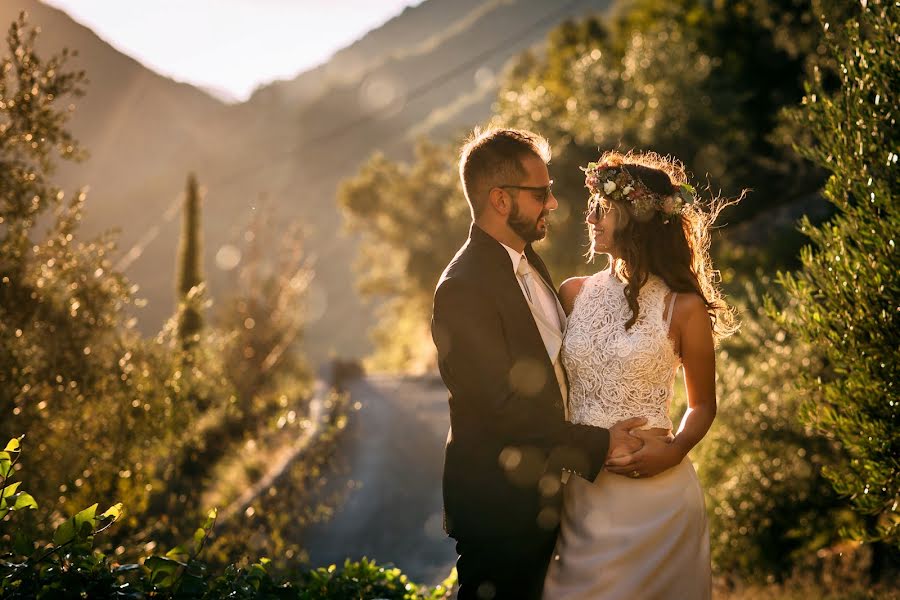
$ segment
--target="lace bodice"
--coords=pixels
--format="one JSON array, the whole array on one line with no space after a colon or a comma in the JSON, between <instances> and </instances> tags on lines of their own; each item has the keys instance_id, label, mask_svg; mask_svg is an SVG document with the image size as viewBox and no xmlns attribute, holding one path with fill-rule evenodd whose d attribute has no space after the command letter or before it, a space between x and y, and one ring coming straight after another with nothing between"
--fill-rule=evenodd
<instances>
[{"instance_id":1,"label":"lace bodice","mask_svg":"<svg viewBox=\"0 0 900 600\"><path fill-rule=\"evenodd\" d=\"M624 295L624 284L606 270L587 279L576 299L568 323L562 347L562 359L569 376L569 418L572 422L608 428L623 419L640 416L648 419L647 427L672 428L668 413L679 360L668 337L668 324L664 318L665 299L669 291L662 279L651 275L639 293L639 318L627 332L624 324L633 316Z\"/></svg>"}]
</instances>

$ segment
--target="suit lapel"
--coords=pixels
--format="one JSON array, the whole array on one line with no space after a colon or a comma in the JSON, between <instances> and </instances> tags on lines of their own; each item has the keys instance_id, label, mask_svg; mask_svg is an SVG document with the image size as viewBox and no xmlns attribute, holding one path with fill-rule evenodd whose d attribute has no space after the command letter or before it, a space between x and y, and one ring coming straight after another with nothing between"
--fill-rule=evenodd
<instances>
[{"instance_id":1,"label":"suit lapel","mask_svg":"<svg viewBox=\"0 0 900 600\"><path fill-rule=\"evenodd\" d=\"M548 365L552 366L543 337L533 311L520 286L512 267L509 255L502 245L474 224L470 228L470 242L472 249L479 253L480 259L485 267L489 267L493 278L500 283L497 287L500 305L512 322L520 323L522 328L529 332L529 345L535 354L540 354L547 358ZM532 250L528 256L530 246L526 246L526 253L530 260L536 256L538 273L546 281L549 275L545 266ZM549 288L553 289L552 282Z\"/></svg>"}]
</instances>

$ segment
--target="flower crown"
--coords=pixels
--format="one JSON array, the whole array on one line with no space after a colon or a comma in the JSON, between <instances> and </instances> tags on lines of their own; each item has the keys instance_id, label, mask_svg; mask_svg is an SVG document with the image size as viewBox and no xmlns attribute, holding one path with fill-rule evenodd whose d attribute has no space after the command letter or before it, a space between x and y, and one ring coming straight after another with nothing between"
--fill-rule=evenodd
<instances>
[{"instance_id":1,"label":"flower crown","mask_svg":"<svg viewBox=\"0 0 900 600\"><path fill-rule=\"evenodd\" d=\"M685 207L693 203L696 191L693 187L685 183L678 185L674 193L663 196L651 190L639 180L632 177L625 165L603 165L597 162L592 162L582 169L586 175L585 184L593 197L602 196L614 201L626 204L636 219L644 221L649 220L655 211L665 215L664 223L668 224L670 217L683 214Z\"/></svg>"}]
</instances>

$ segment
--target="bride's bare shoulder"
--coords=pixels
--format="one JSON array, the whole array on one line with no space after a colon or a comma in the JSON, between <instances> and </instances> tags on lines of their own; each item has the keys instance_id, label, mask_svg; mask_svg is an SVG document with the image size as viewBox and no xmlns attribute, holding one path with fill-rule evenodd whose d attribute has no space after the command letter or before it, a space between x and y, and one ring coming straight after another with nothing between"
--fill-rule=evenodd
<instances>
[{"instance_id":1,"label":"bride's bare shoulder","mask_svg":"<svg viewBox=\"0 0 900 600\"><path fill-rule=\"evenodd\" d=\"M582 277L573 277L566 280L560 285L559 294L561 303L566 314L570 314L574 307L575 299L589 277L584 276Z\"/></svg>"}]
</instances>

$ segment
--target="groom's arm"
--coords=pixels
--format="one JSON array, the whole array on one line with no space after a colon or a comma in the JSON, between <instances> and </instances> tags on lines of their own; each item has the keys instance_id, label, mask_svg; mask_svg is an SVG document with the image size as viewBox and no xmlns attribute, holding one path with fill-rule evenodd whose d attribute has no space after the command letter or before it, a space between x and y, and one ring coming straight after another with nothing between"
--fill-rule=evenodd
<instances>
[{"instance_id":1,"label":"groom's arm","mask_svg":"<svg viewBox=\"0 0 900 600\"><path fill-rule=\"evenodd\" d=\"M607 429L565 422L562 418L535 423L534 414L522 409L534 400L513 385L511 374L516 367L508 353L499 310L495 302L472 284L452 278L441 281L435 294L432 333L438 352L438 360L442 378L456 401L453 410L466 420L472 420L493 433L495 438L505 444L537 446L548 453L554 466L582 473L587 478L593 479L602 467L609 451L610 435ZM519 365L522 370L530 367ZM551 371L547 376L555 377Z\"/></svg>"}]
</instances>

